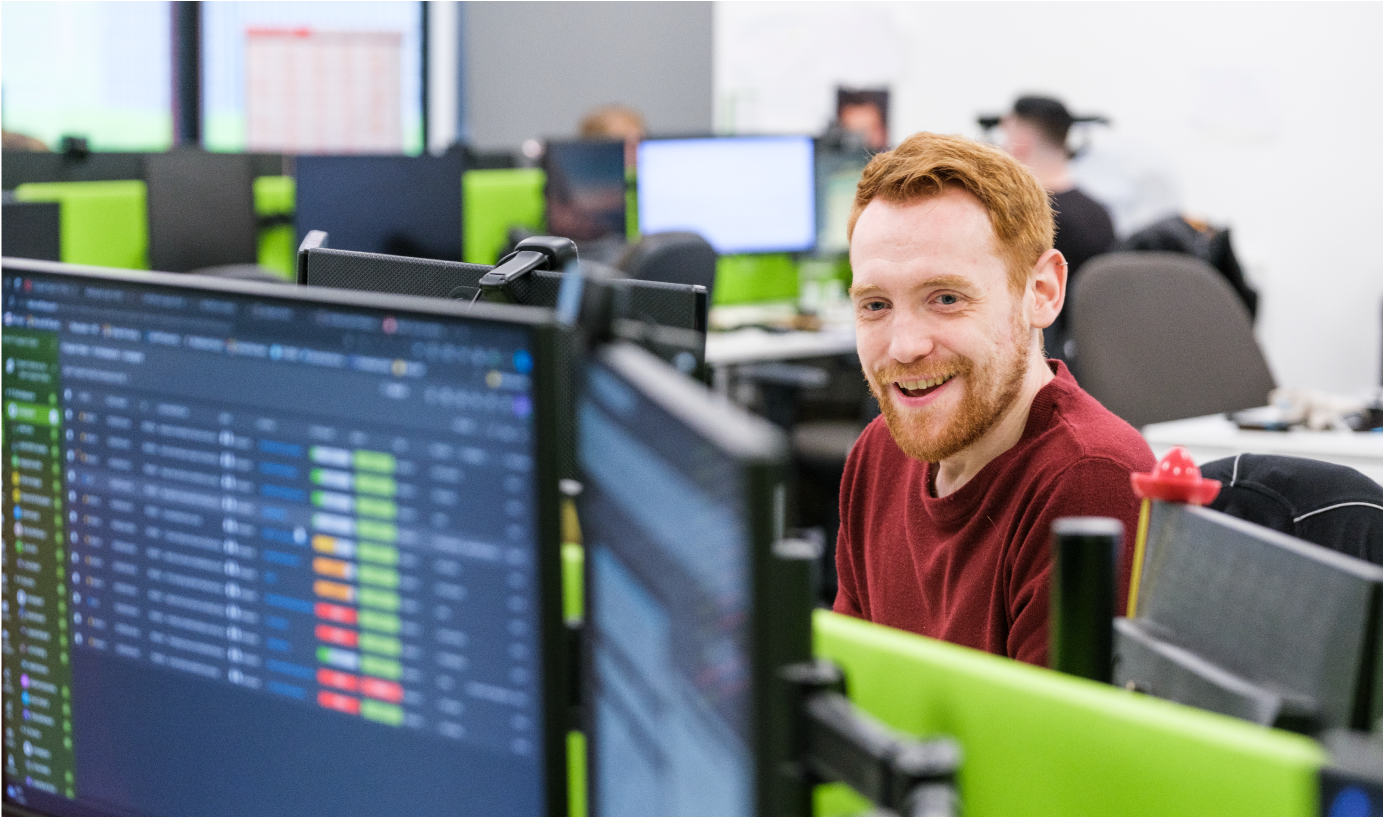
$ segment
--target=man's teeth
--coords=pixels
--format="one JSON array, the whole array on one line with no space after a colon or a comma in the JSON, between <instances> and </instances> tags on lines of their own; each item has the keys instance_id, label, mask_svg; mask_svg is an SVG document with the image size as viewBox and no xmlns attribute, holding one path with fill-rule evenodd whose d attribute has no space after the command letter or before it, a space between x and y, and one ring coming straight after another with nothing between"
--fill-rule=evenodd
<instances>
[{"instance_id":1,"label":"man's teeth","mask_svg":"<svg viewBox=\"0 0 1383 817\"><path fill-rule=\"evenodd\" d=\"M898 385L902 388L909 391L914 391L921 390L941 385L953 377L953 373L947 375L927 380L899 381Z\"/></svg>"}]
</instances>

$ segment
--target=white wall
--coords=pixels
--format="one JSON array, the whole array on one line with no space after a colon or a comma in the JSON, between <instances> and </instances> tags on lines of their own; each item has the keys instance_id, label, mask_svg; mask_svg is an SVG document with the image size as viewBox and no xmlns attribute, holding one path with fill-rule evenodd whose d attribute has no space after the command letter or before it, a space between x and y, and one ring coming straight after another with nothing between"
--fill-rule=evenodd
<instances>
[{"instance_id":1,"label":"white wall","mask_svg":"<svg viewBox=\"0 0 1383 817\"><path fill-rule=\"evenodd\" d=\"M585 2L469 2L464 4L465 118L471 142L479 148L514 150L526 139L574 136L582 115L597 105L620 102L642 111L650 133L706 133L711 127L712 4L700 0L669 2L589 0Z\"/></svg>"},{"instance_id":2,"label":"white wall","mask_svg":"<svg viewBox=\"0 0 1383 817\"><path fill-rule=\"evenodd\" d=\"M1003 111L1020 92L1040 92L1062 97L1073 111L1103 113L1115 122L1109 136L1124 148L1145 146L1175 170L1184 211L1232 227L1236 249L1261 297L1258 334L1279 383L1354 393L1379 383L1383 257L1376 249L1383 222L1383 47L1383 3L743 2L716 2L714 68L716 125L721 132L818 132L832 113L835 84L891 86L893 141L920 129L977 136L976 114Z\"/></svg>"}]
</instances>

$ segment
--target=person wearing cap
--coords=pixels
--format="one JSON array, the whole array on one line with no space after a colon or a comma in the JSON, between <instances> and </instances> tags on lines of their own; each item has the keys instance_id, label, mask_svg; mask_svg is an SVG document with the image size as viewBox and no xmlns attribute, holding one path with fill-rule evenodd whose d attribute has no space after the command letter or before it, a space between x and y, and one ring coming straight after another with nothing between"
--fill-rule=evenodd
<instances>
[{"instance_id":1,"label":"person wearing cap","mask_svg":"<svg viewBox=\"0 0 1383 817\"><path fill-rule=\"evenodd\" d=\"M1131 551L1139 505L1129 474L1153 469L1153 456L1138 432L1081 390L1063 363L1043 358L1042 334L1061 312L1068 271L1062 252L1053 248L1053 212L1046 193L1033 175L1003 150L958 137L919 133L870 161L859 184L848 225L858 356L883 415L866 428L848 457L841 486L835 611L1037 664L1047 663L1051 524L1060 517L1111 516L1125 525L1125 554ZM1130 559L1124 558L1119 585L1126 595Z\"/></svg>"},{"instance_id":2,"label":"person wearing cap","mask_svg":"<svg viewBox=\"0 0 1383 817\"><path fill-rule=\"evenodd\" d=\"M1089 258L1110 251L1116 238L1111 217L1104 206L1076 187L1069 168L1072 154L1067 145L1069 130L1076 120L1058 99L1036 96L1023 96L1016 101L1011 112L999 121L1003 147L1029 169L1051 196L1056 213L1055 248L1062 252L1069 265L1068 287L1073 283L1080 269ZM1070 363L1072 357L1066 343L1069 333L1065 316L1059 315L1047 339L1047 353Z\"/></svg>"}]
</instances>

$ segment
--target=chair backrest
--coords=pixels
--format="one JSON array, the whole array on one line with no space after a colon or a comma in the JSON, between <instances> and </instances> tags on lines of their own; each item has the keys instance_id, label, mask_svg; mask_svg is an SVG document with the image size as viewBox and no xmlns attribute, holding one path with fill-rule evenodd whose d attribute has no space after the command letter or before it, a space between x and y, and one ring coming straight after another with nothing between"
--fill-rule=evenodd
<instances>
[{"instance_id":1,"label":"chair backrest","mask_svg":"<svg viewBox=\"0 0 1383 817\"><path fill-rule=\"evenodd\" d=\"M709 294L713 298L717 261L717 254L709 242L695 232L666 232L645 236L629 247L617 264L630 278L704 286Z\"/></svg>"},{"instance_id":2,"label":"chair backrest","mask_svg":"<svg viewBox=\"0 0 1383 817\"><path fill-rule=\"evenodd\" d=\"M1113 412L1136 427L1157 422L1217 413L1264 405L1275 383L1253 333L1248 311L1228 284L1206 263L1187 255L1159 252L1112 253L1091 259L1084 267L1067 303L1076 346L1078 377L1082 387Z\"/></svg>"},{"instance_id":3,"label":"chair backrest","mask_svg":"<svg viewBox=\"0 0 1383 817\"><path fill-rule=\"evenodd\" d=\"M213 266L254 264L258 256L258 228L255 210L251 157L246 154L209 153L199 150L181 149L148 156L144 164L148 189L149 259L152 269L183 273Z\"/></svg>"},{"instance_id":4,"label":"chair backrest","mask_svg":"<svg viewBox=\"0 0 1383 817\"><path fill-rule=\"evenodd\" d=\"M60 203L60 254L62 262L129 269L149 269L146 184L141 180L29 183L18 185L14 192L17 201L47 201Z\"/></svg>"},{"instance_id":5,"label":"chair backrest","mask_svg":"<svg viewBox=\"0 0 1383 817\"><path fill-rule=\"evenodd\" d=\"M1272 455L1242 454L1209 462L1200 468L1203 476L1221 481L1221 491L1207 507L1376 564L1383 565L1383 487L1351 467L1304 458Z\"/></svg>"}]
</instances>

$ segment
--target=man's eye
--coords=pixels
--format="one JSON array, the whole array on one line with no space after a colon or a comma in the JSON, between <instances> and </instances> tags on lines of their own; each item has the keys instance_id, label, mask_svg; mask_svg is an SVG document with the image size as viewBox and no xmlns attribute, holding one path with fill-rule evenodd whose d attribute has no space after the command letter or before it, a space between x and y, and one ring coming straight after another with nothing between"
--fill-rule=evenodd
<instances>
[{"instance_id":1,"label":"man's eye","mask_svg":"<svg viewBox=\"0 0 1383 817\"><path fill-rule=\"evenodd\" d=\"M937 298L938 303L948 306L957 304L960 302L958 296L949 293L940 295Z\"/></svg>"},{"instance_id":2,"label":"man's eye","mask_svg":"<svg viewBox=\"0 0 1383 817\"><path fill-rule=\"evenodd\" d=\"M869 301L865 302L860 306L867 311L878 311L887 307L886 302L874 300L876 301Z\"/></svg>"}]
</instances>

